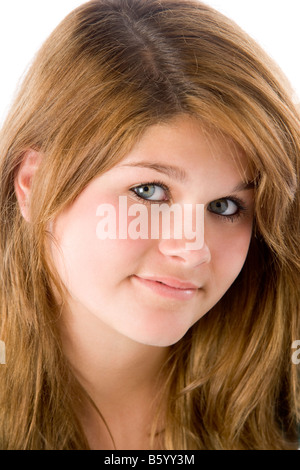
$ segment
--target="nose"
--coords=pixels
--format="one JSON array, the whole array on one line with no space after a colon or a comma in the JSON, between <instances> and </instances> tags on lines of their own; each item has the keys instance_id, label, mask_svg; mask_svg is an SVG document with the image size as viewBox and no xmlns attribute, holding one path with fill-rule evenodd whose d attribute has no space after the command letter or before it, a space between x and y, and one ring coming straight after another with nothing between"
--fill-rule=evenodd
<instances>
[{"instance_id":1,"label":"nose","mask_svg":"<svg viewBox=\"0 0 300 470\"><path fill-rule=\"evenodd\" d=\"M175 260L189 264L190 267L195 267L200 265L209 263L211 260L211 253L209 248L205 241L201 247L202 248L192 249L187 248L186 240L182 239L176 239L172 238L170 239L161 239L159 245L159 250L163 255L171 257Z\"/></svg>"}]
</instances>

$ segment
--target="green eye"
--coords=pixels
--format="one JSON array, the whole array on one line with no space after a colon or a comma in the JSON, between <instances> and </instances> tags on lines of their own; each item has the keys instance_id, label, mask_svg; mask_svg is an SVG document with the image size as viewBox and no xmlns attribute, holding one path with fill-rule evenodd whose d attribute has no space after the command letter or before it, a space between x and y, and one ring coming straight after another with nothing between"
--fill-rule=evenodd
<instances>
[{"instance_id":1,"label":"green eye","mask_svg":"<svg viewBox=\"0 0 300 470\"><path fill-rule=\"evenodd\" d=\"M208 206L208 211L212 213L218 217L223 221L228 221L233 222L238 220L242 216L247 214L248 210L245 202L238 198L234 196L222 198L211 202Z\"/></svg>"},{"instance_id":2,"label":"green eye","mask_svg":"<svg viewBox=\"0 0 300 470\"><path fill-rule=\"evenodd\" d=\"M231 215L235 213L237 208L236 204L234 202L230 201L227 199L219 199L215 201L214 201L209 204L209 207L211 211L221 215ZM229 212L225 212L229 210Z\"/></svg>"},{"instance_id":3,"label":"green eye","mask_svg":"<svg viewBox=\"0 0 300 470\"><path fill-rule=\"evenodd\" d=\"M225 216L234 215L239 209L238 205L233 201L229 199L220 199L215 201L214 201L209 204L209 210L217 214Z\"/></svg>"},{"instance_id":4,"label":"green eye","mask_svg":"<svg viewBox=\"0 0 300 470\"><path fill-rule=\"evenodd\" d=\"M147 183L136 187L131 189L137 196L145 200L154 201L163 201L167 200L167 194L166 196L167 189L162 186L163 185L151 183Z\"/></svg>"},{"instance_id":5,"label":"green eye","mask_svg":"<svg viewBox=\"0 0 300 470\"><path fill-rule=\"evenodd\" d=\"M155 185L146 185L142 186L135 188L136 194L137 194L141 197L148 198L152 197L155 192Z\"/></svg>"}]
</instances>

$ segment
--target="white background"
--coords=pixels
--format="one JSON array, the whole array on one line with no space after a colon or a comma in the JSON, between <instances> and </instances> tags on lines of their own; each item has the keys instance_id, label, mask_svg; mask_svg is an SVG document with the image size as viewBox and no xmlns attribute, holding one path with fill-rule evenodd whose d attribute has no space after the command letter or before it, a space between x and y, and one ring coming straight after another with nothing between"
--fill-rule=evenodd
<instances>
[{"instance_id":1,"label":"white background","mask_svg":"<svg viewBox=\"0 0 300 470\"><path fill-rule=\"evenodd\" d=\"M84 2L83 0L0 0L0 62L1 66L0 81L0 126L5 117L17 86L36 52L47 37L62 19L72 10ZM300 88L300 0L206 0L205 2L224 13L235 21L259 43L280 66L288 78L295 92L294 101L299 102Z\"/></svg>"}]
</instances>

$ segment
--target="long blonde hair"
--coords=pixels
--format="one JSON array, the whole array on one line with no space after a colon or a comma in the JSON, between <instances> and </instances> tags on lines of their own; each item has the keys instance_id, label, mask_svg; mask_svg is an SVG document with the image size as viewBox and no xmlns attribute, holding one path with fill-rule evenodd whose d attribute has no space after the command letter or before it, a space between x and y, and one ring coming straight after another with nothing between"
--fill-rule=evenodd
<instances>
[{"instance_id":1,"label":"long blonde hair","mask_svg":"<svg viewBox=\"0 0 300 470\"><path fill-rule=\"evenodd\" d=\"M38 53L21 87L1 132L0 145L0 266L1 338L6 344L6 365L0 365L0 448L5 449L88 449L88 444L75 411L87 399L64 356L56 321L60 314L53 290L53 284L59 289L60 285L44 252L48 224L79 194L88 183L122 159L150 125L168 121L180 113L189 114L229 135L246 153L253 172L255 187L255 217L253 235L245 265L236 280L217 305L192 327L181 341L170 348L170 355L164 367L165 386L163 390L168 399L164 425L164 449L296 449L296 424L300 419L299 396L299 369L292 361L292 342L300 337L299 275L300 271L300 194L299 190L300 122L282 74L256 44L231 21L211 8L195 0L92 0L73 11L54 31ZM30 225L22 218L14 190L14 177L25 153L30 148L42 152L44 157L34 179L31 201L32 219Z\"/></svg>"}]
</instances>

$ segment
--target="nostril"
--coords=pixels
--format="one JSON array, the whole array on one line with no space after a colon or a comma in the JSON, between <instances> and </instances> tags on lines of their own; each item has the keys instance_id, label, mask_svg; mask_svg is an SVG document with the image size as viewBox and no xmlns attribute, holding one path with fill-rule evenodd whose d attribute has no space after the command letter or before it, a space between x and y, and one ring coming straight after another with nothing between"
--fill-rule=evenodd
<instances>
[{"instance_id":1,"label":"nostril","mask_svg":"<svg viewBox=\"0 0 300 470\"><path fill-rule=\"evenodd\" d=\"M162 254L170 257L177 258L187 264L189 264L193 267L206 263L206 264L210 262L211 258L211 254L209 249L206 243L203 244L200 249L186 249L186 240L171 239L165 240L160 241L159 245L159 249Z\"/></svg>"}]
</instances>

